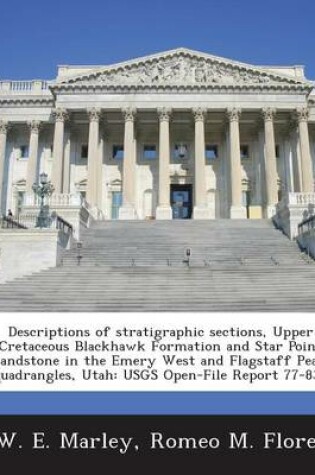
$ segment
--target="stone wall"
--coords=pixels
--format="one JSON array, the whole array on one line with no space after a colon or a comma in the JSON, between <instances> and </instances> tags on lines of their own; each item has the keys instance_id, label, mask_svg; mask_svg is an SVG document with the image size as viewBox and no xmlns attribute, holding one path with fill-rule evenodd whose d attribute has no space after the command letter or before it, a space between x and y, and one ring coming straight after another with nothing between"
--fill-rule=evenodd
<instances>
[{"instance_id":1,"label":"stone wall","mask_svg":"<svg viewBox=\"0 0 315 475\"><path fill-rule=\"evenodd\" d=\"M64 237L60 231L49 229L29 229L25 230L19 229L0 229L0 283L20 277L52 267L56 267L60 262L62 249L67 246Z\"/></svg>"}]
</instances>

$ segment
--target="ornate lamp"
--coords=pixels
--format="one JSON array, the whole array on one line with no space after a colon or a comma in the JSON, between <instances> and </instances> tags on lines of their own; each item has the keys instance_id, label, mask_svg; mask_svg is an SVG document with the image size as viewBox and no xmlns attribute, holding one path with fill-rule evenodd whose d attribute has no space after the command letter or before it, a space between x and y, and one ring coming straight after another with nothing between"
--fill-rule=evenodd
<instances>
[{"instance_id":1,"label":"ornate lamp","mask_svg":"<svg viewBox=\"0 0 315 475\"><path fill-rule=\"evenodd\" d=\"M51 196L54 191L54 188L50 181L48 181L48 175L44 172L39 175L40 180L40 184L34 183L32 187L33 192L40 198L40 209L39 214L37 218L36 227L43 228L48 228L51 224L51 220L49 214L49 209L48 205L45 205L45 197Z\"/></svg>"}]
</instances>

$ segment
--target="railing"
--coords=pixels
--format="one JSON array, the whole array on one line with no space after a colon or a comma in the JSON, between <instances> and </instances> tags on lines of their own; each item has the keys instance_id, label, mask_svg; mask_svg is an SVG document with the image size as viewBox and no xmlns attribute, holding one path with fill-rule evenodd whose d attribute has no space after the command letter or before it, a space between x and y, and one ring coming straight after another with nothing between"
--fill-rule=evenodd
<instances>
[{"instance_id":1,"label":"railing","mask_svg":"<svg viewBox=\"0 0 315 475\"><path fill-rule=\"evenodd\" d=\"M286 197L287 203L287 204L296 205L306 205L311 204L309 203L315 204L315 193L288 193Z\"/></svg>"},{"instance_id":2,"label":"railing","mask_svg":"<svg viewBox=\"0 0 315 475\"><path fill-rule=\"evenodd\" d=\"M0 94L50 94L49 87L52 83L53 85L53 81L33 80L26 80L22 81L0 81Z\"/></svg>"},{"instance_id":3,"label":"railing","mask_svg":"<svg viewBox=\"0 0 315 475\"><path fill-rule=\"evenodd\" d=\"M315 229L315 216L313 215L303 221L298 226L298 231L299 235L301 235L314 229Z\"/></svg>"},{"instance_id":4,"label":"railing","mask_svg":"<svg viewBox=\"0 0 315 475\"><path fill-rule=\"evenodd\" d=\"M80 193L72 193L68 194L60 193L53 193L53 195L47 199L47 204L51 207L75 206L83 205L84 200L82 200ZM39 198L33 194L25 196L25 206L39 206Z\"/></svg>"},{"instance_id":5,"label":"railing","mask_svg":"<svg viewBox=\"0 0 315 475\"><path fill-rule=\"evenodd\" d=\"M72 234L73 232L73 226L61 217L57 215L56 218L55 222L56 224L56 229L61 230L66 234Z\"/></svg>"},{"instance_id":6,"label":"railing","mask_svg":"<svg viewBox=\"0 0 315 475\"><path fill-rule=\"evenodd\" d=\"M0 228L3 229L27 229L27 226L26 226L20 222L18 218L16 219L13 217L7 216L9 217L7 217L4 216L0 218Z\"/></svg>"}]
</instances>

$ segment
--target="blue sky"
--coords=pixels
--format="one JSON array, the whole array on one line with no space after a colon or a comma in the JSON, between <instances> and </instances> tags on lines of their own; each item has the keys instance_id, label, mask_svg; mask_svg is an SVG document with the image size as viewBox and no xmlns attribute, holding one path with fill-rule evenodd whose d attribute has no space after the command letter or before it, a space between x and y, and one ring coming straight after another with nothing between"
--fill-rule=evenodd
<instances>
[{"instance_id":1,"label":"blue sky","mask_svg":"<svg viewBox=\"0 0 315 475\"><path fill-rule=\"evenodd\" d=\"M308 78L315 80L315 0L205 0L158 0L153 2L148 0L55 0L48 2L41 0L14 0L0 3L0 79L26 79L37 78L50 79L55 77L57 64L108 64L182 46L253 64L305 64Z\"/></svg>"}]
</instances>

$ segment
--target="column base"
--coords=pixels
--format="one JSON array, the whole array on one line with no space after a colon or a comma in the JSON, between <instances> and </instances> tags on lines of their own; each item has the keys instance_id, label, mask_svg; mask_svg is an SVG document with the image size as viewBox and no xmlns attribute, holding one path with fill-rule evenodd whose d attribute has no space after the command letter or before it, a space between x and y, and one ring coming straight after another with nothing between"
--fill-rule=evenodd
<instances>
[{"instance_id":1,"label":"column base","mask_svg":"<svg viewBox=\"0 0 315 475\"><path fill-rule=\"evenodd\" d=\"M215 210L212 208L205 207L199 206L195 206L193 212L193 219L196 220L200 220L215 219Z\"/></svg>"},{"instance_id":2,"label":"column base","mask_svg":"<svg viewBox=\"0 0 315 475\"><path fill-rule=\"evenodd\" d=\"M131 205L127 205L119 208L119 220L133 220L137 219L137 216L135 208Z\"/></svg>"},{"instance_id":3,"label":"column base","mask_svg":"<svg viewBox=\"0 0 315 475\"><path fill-rule=\"evenodd\" d=\"M235 206L231 206L230 211L230 219L247 219L247 215L246 208L242 206L239 207Z\"/></svg>"},{"instance_id":4,"label":"column base","mask_svg":"<svg viewBox=\"0 0 315 475\"><path fill-rule=\"evenodd\" d=\"M156 219L159 220L172 220L172 208L168 206L164 207L162 206L158 206L156 209Z\"/></svg>"},{"instance_id":5,"label":"column base","mask_svg":"<svg viewBox=\"0 0 315 475\"><path fill-rule=\"evenodd\" d=\"M265 208L264 215L265 213L265 218L269 219L276 215L276 205L269 205Z\"/></svg>"}]
</instances>

